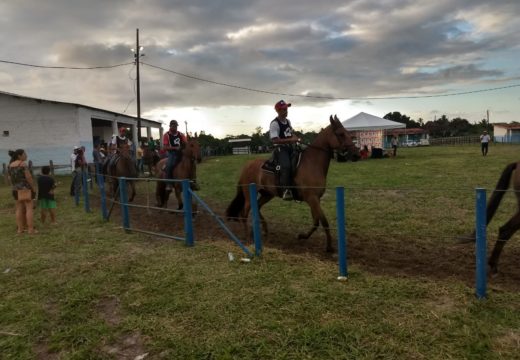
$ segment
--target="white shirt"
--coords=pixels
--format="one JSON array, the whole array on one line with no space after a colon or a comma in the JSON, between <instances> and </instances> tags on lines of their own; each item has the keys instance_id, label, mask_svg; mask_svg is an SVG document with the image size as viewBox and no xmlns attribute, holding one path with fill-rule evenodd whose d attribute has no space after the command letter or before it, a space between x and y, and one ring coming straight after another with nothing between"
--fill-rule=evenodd
<instances>
[{"instance_id":1,"label":"white shirt","mask_svg":"<svg viewBox=\"0 0 520 360\"><path fill-rule=\"evenodd\" d=\"M489 134L484 134L480 136L481 142L482 143L488 143L490 140L491 139Z\"/></svg>"},{"instance_id":2,"label":"white shirt","mask_svg":"<svg viewBox=\"0 0 520 360\"><path fill-rule=\"evenodd\" d=\"M71 168L71 172L74 171L75 167L75 161L77 156L78 155L73 152L70 156L70 162Z\"/></svg>"}]
</instances>

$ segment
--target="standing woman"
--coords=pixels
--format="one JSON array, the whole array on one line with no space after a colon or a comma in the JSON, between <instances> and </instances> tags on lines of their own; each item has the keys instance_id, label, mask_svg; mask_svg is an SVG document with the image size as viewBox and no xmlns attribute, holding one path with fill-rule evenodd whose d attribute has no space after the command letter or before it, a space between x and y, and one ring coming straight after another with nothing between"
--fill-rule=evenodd
<instances>
[{"instance_id":1,"label":"standing woman","mask_svg":"<svg viewBox=\"0 0 520 360\"><path fill-rule=\"evenodd\" d=\"M34 190L33 180L26 163L27 155L23 149L19 149L14 151L10 150L8 153L11 158L8 168L8 174L13 190L13 196L16 201L16 213L17 233L19 234L23 233L26 224L29 235L37 233L33 225L33 203L32 198L35 193ZM25 200L18 200L18 191L23 189L29 189L32 193L31 199Z\"/></svg>"}]
</instances>

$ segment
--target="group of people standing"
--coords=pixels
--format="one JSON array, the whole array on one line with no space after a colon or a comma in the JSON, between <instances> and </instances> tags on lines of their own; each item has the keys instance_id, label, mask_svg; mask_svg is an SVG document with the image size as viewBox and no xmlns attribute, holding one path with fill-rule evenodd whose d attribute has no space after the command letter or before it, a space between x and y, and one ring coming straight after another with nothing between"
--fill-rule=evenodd
<instances>
[{"instance_id":1,"label":"group of people standing","mask_svg":"<svg viewBox=\"0 0 520 360\"><path fill-rule=\"evenodd\" d=\"M15 212L17 228L17 233L21 234L25 232L29 234L35 234L39 232L34 225L34 212L35 206L34 202L37 193L38 206L40 209L40 219L42 224L45 224L48 214L50 219L51 224L56 225L56 203L54 195L54 191L56 184L54 178L50 176L50 166L43 166L35 184L33 177L27 163L27 155L24 149L18 149L13 151L9 150L10 161L8 167L8 180L12 185L12 194L15 201Z\"/></svg>"}]
</instances>

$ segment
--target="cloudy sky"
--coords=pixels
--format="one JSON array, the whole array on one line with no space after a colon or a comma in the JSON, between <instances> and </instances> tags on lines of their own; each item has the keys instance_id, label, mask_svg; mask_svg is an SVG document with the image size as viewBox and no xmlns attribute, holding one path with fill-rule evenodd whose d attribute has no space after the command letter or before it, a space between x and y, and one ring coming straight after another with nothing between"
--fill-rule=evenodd
<instances>
[{"instance_id":1,"label":"cloudy sky","mask_svg":"<svg viewBox=\"0 0 520 360\"><path fill-rule=\"evenodd\" d=\"M491 122L519 121L520 106L520 35L520 0L359 0L355 1L313 0L194 0L184 1L162 0L32 0L0 1L0 91L52 100L77 103L132 115L136 114L136 68L132 63L137 27L145 56L141 57L141 117L166 122L173 118L186 122L189 131L205 131L219 137L229 134L251 134L259 126L264 132L275 115L272 105L281 98L293 104L288 115L297 130L316 130L325 125L330 114L336 114L343 120L363 111L381 117L392 111L399 111L415 119L432 120L444 114L450 118L461 117L475 123L484 118L489 109ZM37 68L10 64L5 61L47 66L88 67L128 64L108 69L82 70Z\"/></svg>"}]
</instances>

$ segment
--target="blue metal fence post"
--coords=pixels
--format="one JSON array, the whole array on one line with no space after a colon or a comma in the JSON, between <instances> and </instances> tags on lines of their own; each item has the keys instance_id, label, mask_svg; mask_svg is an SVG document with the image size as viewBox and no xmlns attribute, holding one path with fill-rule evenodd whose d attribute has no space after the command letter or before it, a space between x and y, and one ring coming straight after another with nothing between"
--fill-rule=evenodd
<instances>
[{"instance_id":1,"label":"blue metal fence post","mask_svg":"<svg viewBox=\"0 0 520 360\"><path fill-rule=\"evenodd\" d=\"M121 209L123 228L128 231L130 228L129 214L127 192L126 183L126 179L125 177L121 177L120 179L119 177L119 189L120 193Z\"/></svg>"},{"instance_id":2,"label":"blue metal fence post","mask_svg":"<svg viewBox=\"0 0 520 360\"><path fill-rule=\"evenodd\" d=\"M86 212L90 212L89 197L89 193L87 179L87 173L86 171L82 171L83 194L84 198L84 208Z\"/></svg>"},{"instance_id":3,"label":"blue metal fence post","mask_svg":"<svg viewBox=\"0 0 520 360\"><path fill-rule=\"evenodd\" d=\"M476 298L481 299L486 297L487 277L487 266L486 262L487 256L486 223L487 222L486 215L486 190L482 188L476 188L476 251Z\"/></svg>"},{"instance_id":4,"label":"blue metal fence post","mask_svg":"<svg viewBox=\"0 0 520 360\"><path fill-rule=\"evenodd\" d=\"M190 186L190 181L186 179L182 181L183 203L184 216L185 232L185 242L186 246L193 246L194 244L193 236L192 213L192 202Z\"/></svg>"},{"instance_id":5,"label":"blue metal fence post","mask_svg":"<svg viewBox=\"0 0 520 360\"><path fill-rule=\"evenodd\" d=\"M97 173L97 181L100 192L101 200L101 206L102 216L104 220L108 220L108 212L106 202L106 195L104 177L100 168L101 164L96 163Z\"/></svg>"},{"instance_id":6,"label":"blue metal fence post","mask_svg":"<svg viewBox=\"0 0 520 360\"><path fill-rule=\"evenodd\" d=\"M252 224L254 240L255 248L255 256L261 256L262 252L262 243L260 227L260 215L258 205L256 186L255 182L248 185L249 187L250 200L252 215Z\"/></svg>"},{"instance_id":7,"label":"blue metal fence post","mask_svg":"<svg viewBox=\"0 0 520 360\"><path fill-rule=\"evenodd\" d=\"M338 239L338 257L339 275L339 279L346 278L347 276L347 260L346 237L345 207L344 194L344 187L336 187L336 213L337 217Z\"/></svg>"}]
</instances>

